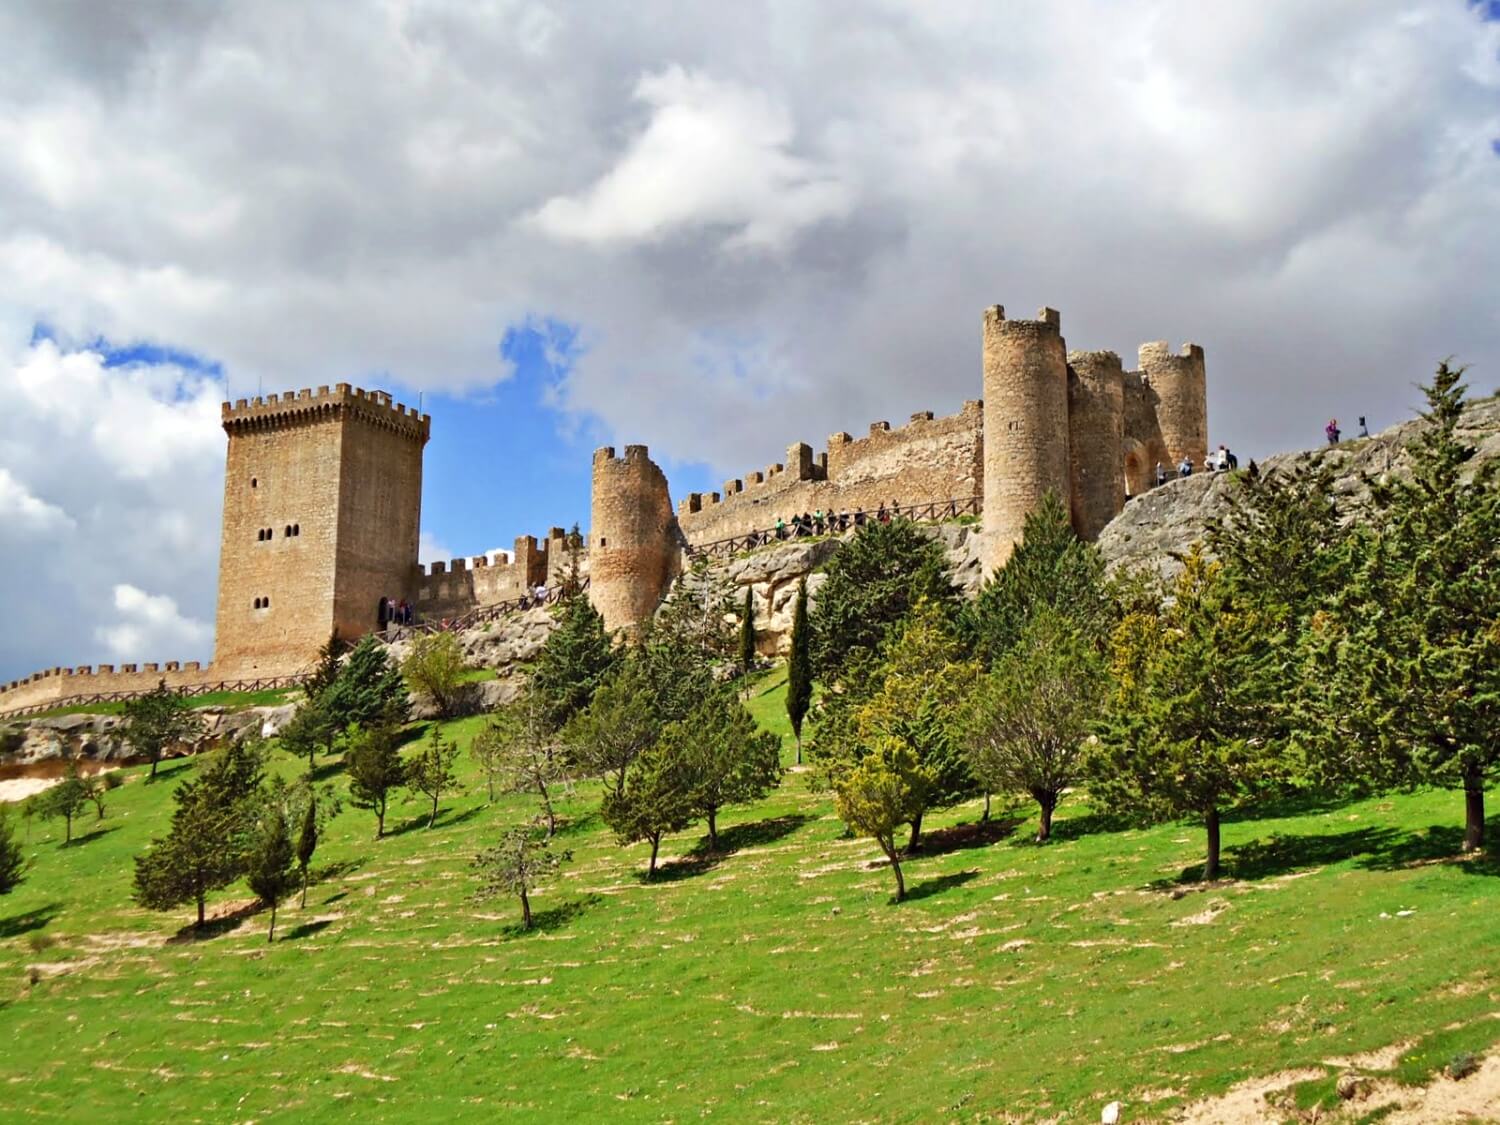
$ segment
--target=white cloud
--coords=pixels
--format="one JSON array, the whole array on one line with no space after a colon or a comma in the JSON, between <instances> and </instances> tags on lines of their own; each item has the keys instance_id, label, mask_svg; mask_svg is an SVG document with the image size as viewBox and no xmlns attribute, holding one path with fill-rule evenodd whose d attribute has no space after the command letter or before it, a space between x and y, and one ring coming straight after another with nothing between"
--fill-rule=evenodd
<instances>
[{"instance_id":1,"label":"white cloud","mask_svg":"<svg viewBox=\"0 0 1500 1125\"><path fill-rule=\"evenodd\" d=\"M73 528L76 523L62 509L31 494L22 482L16 479L7 468L0 466L0 542L10 535L33 535L53 533Z\"/></svg>"},{"instance_id":2,"label":"white cloud","mask_svg":"<svg viewBox=\"0 0 1500 1125\"><path fill-rule=\"evenodd\" d=\"M450 548L445 544L441 542L431 533L425 530L420 532L418 552L420 565L427 566L436 561L448 562L455 557Z\"/></svg>"},{"instance_id":3,"label":"white cloud","mask_svg":"<svg viewBox=\"0 0 1500 1125\"><path fill-rule=\"evenodd\" d=\"M675 67L641 77L634 96L651 107L651 121L607 173L583 193L551 198L534 214L535 225L556 238L600 243L654 240L681 230L727 228L733 232L724 244L729 247L784 248L800 231L819 222L845 216L853 205L853 190L832 171L790 154L794 125L790 113L761 91L715 80L705 75Z\"/></svg>"},{"instance_id":4,"label":"white cloud","mask_svg":"<svg viewBox=\"0 0 1500 1125\"><path fill-rule=\"evenodd\" d=\"M212 626L183 614L172 596L153 595L127 583L114 586L113 599L117 620L96 630L96 635L117 660L131 662L147 660L162 652L200 651L212 639Z\"/></svg>"}]
</instances>

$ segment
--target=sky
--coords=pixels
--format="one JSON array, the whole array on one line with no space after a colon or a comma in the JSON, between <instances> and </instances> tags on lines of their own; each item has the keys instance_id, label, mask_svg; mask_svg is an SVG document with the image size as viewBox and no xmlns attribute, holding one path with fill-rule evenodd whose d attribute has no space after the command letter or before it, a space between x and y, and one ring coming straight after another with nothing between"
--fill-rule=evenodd
<instances>
[{"instance_id":1,"label":"sky","mask_svg":"<svg viewBox=\"0 0 1500 1125\"><path fill-rule=\"evenodd\" d=\"M514 536L588 521L588 455L599 444L647 443L680 497L782 459L787 444L928 410L946 414L978 396L981 310L999 302L1014 316L1056 306L1070 348L1113 348L1129 360L1145 340L1202 343L1210 379L1210 436L1249 456L1316 443L1329 416L1380 427L1410 416L1420 382L1445 355L1469 364L1477 391L1500 387L1500 4L1444 0L968 2L758 0L587 5L509 0L135 0L13 0L0 7L0 630L0 681L54 665L209 657L224 463L220 400L344 381L387 390L433 414L424 478L423 553L428 561L511 546Z\"/></svg>"}]
</instances>

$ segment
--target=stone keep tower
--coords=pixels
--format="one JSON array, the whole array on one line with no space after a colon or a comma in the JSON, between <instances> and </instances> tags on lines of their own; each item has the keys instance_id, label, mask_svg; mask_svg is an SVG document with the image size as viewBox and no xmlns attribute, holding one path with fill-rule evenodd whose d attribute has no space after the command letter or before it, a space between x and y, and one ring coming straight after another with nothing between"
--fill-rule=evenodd
<instances>
[{"instance_id":1,"label":"stone keep tower","mask_svg":"<svg viewBox=\"0 0 1500 1125\"><path fill-rule=\"evenodd\" d=\"M632 629L653 614L672 579L680 572L679 534L665 476L649 456L645 445L628 445L623 459L616 457L614 447L603 447L595 451L592 468L591 539L589 554L590 598L609 630Z\"/></svg>"},{"instance_id":2,"label":"stone keep tower","mask_svg":"<svg viewBox=\"0 0 1500 1125\"><path fill-rule=\"evenodd\" d=\"M1069 499L1071 473L1068 412L1068 370L1058 311L1044 308L1035 320L1007 320L1002 306L987 308L983 321L983 355L984 507L981 564L986 577L1003 565L1022 534L1025 516L1039 506L1047 491L1056 491L1066 505Z\"/></svg>"},{"instance_id":3,"label":"stone keep tower","mask_svg":"<svg viewBox=\"0 0 1500 1125\"><path fill-rule=\"evenodd\" d=\"M430 417L392 403L390 395L338 384L331 393L327 387L222 405L223 426L228 435L214 666L220 677L286 676L304 670L333 630L350 640L376 628L379 600L384 596L404 597L417 560L423 449L430 432Z\"/></svg>"},{"instance_id":4,"label":"stone keep tower","mask_svg":"<svg viewBox=\"0 0 1500 1125\"><path fill-rule=\"evenodd\" d=\"M1139 366L1155 397L1156 415L1167 458L1165 465L1170 471L1186 456L1193 461L1195 468L1202 469L1207 456L1207 416L1205 359L1202 346L1186 343L1178 354L1172 354L1166 341L1142 344L1139 349Z\"/></svg>"},{"instance_id":5,"label":"stone keep tower","mask_svg":"<svg viewBox=\"0 0 1500 1125\"><path fill-rule=\"evenodd\" d=\"M1124 374L1120 357L1112 351L1076 351L1068 354L1070 481L1072 523L1080 538L1094 541L1105 526L1124 506L1126 491L1124 452L1125 429Z\"/></svg>"}]
</instances>

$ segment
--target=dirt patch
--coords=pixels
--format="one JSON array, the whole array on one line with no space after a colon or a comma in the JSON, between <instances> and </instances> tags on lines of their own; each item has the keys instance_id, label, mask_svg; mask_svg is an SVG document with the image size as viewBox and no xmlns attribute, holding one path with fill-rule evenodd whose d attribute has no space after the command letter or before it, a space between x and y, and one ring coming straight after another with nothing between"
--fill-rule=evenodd
<instances>
[{"instance_id":1,"label":"dirt patch","mask_svg":"<svg viewBox=\"0 0 1500 1125\"><path fill-rule=\"evenodd\" d=\"M1238 1084L1219 1097L1201 1100L1186 1107L1180 1120L1185 1125L1273 1125L1283 1120L1284 1115L1272 1109L1266 1097L1302 1082L1324 1077L1327 1072L1321 1069L1286 1070L1268 1077L1250 1079Z\"/></svg>"},{"instance_id":2,"label":"dirt patch","mask_svg":"<svg viewBox=\"0 0 1500 1125\"><path fill-rule=\"evenodd\" d=\"M1440 1076L1423 1089L1397 1088L1405 1097L1395 1104L1399 1107L1385 1119L1388 1125L1437 1125L1441 1123L1500 1119L1500 1055L1493 1055L1486 1059L1476 1072L1461 1080Z\"/></svg>"}]
</instances>

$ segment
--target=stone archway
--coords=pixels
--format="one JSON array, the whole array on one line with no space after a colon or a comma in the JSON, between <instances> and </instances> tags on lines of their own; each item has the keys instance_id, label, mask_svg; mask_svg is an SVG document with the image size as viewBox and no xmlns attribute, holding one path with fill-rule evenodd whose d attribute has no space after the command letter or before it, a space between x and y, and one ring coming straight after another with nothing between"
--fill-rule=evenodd
<instances>
[{"instance_id":1,"label":"stone archway","mask_svg":"<svg viewBox=\"0 0 1500 1125\"><path fill-rule=\"evenodd\" d=\"M1142 443L1134 439L1125 439L1123 450L1127 498L1142 495L1153 486L1154 465L1149 462L1148 451Z\"/></svg>"}]
</instances>

